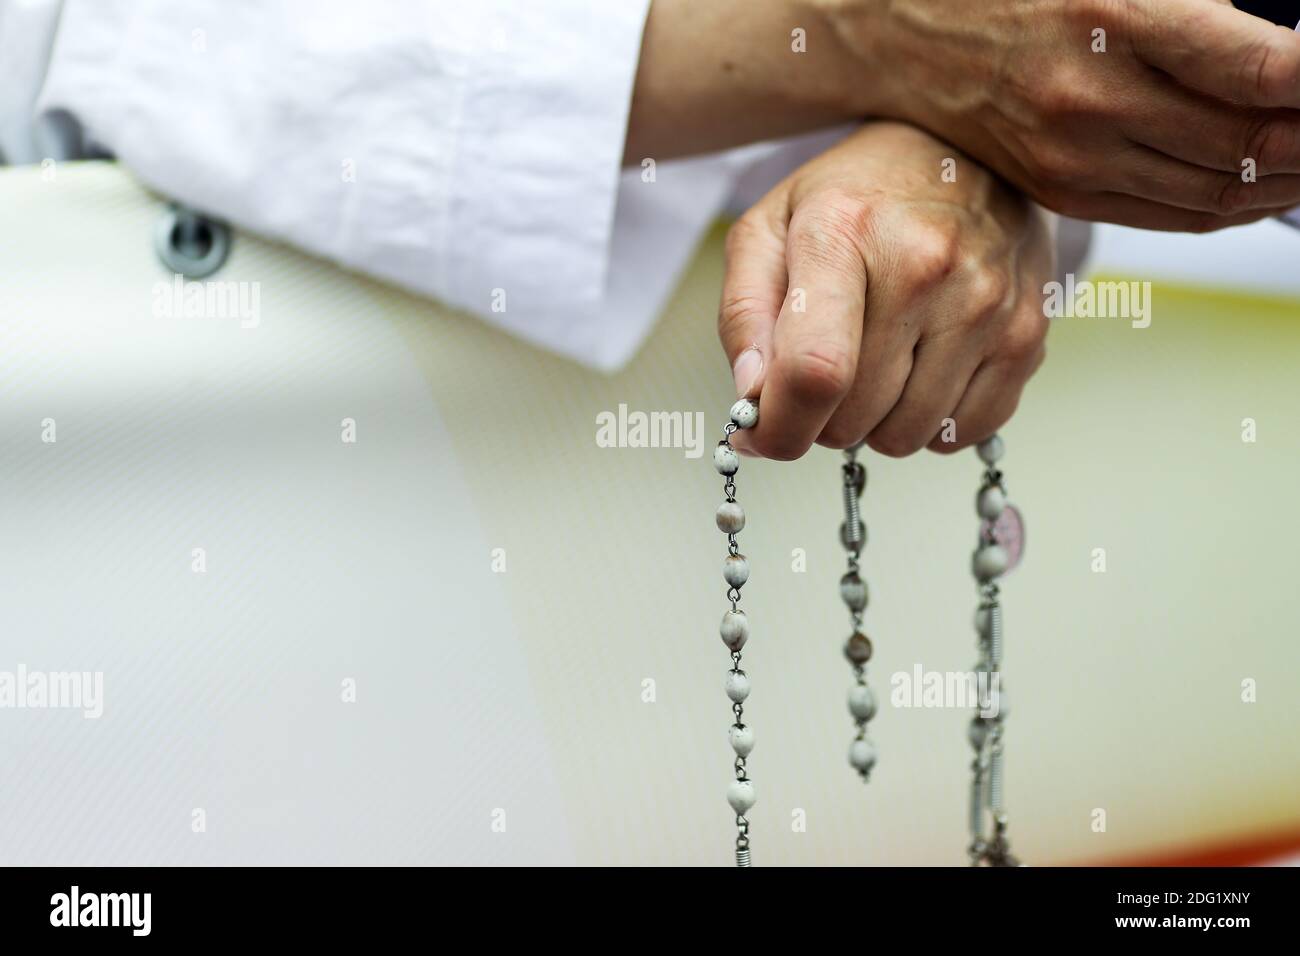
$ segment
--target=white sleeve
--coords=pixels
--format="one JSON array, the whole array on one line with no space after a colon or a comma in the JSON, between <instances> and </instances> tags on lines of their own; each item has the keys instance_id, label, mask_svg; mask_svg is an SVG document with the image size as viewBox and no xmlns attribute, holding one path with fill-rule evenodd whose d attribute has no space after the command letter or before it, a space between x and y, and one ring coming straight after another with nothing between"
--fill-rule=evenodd
<instances>
[{"instance_id":1,"label":"white sleeve","mask_svg":"<svg viewBox=\"0 0 1300 956\"><path fill-rule=\"evenodd\" d=\"M534 341L604 368L622 363L643 333L607 310L615 213L631 94L648 0L549 0L545 4L494 0L312 0L232 4L218 0L66 0L38 110L46 117L65 110L77 118L88 139L106 148L151 188L243 227L468 310Z\"/></svg>"},{"instance_id":2,"label":"white sleeve","mask_svg":"<svg viewBox=\"0 0 1300 956\"><path fill-rule=\"evenodd\" d=\"M47 71L51 48L61 6L61 0L0 0L0 165L34 164L46 157L37 143L33 118L34 105Z\"/></svg>"}]
</instances>

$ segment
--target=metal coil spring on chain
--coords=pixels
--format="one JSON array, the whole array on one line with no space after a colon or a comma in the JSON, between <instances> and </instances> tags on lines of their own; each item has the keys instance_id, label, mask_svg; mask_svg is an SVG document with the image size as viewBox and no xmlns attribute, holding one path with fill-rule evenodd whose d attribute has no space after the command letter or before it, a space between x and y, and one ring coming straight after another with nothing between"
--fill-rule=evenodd
<instances>
[{"instance_id":1,"label":"metal coil spring on chain","mask_svg":"<svg viewBox=\"0 0 1300 956\"><path fill-rule=\"evenodd\" d=\"M999 739L1000 731L994 731L995 741L990 752L989 771L989 805L996 815L1003 811L1003 762L1002 749Z\"/></svg>"},{"instance_id":2,"label":"metal coil spring on chain","mask_svg":"<svg viewBox=\"0 0 1300 956\"><path fill-rule=\"evenodd\" d=\"M991 670L995 670L1000 666L1002 658L1002 609L996 598L996 586L994 586L994 603L988 608L990 617L989 661Z\"/></svg>"},{"instance_id":3,"label":"metal coil spring on chain","mask_svg":"<svg viewBox=\"0 0 1300 956\"><path fill-rule=\"evenodd\" d=\"M845 465L845 479L843 487L843 498L846 518L843 540L845 547L851 550L859 549L863 543L863 524L861 520L859 498L853 483L851 466Z\"/></svg>"}]
</instances>

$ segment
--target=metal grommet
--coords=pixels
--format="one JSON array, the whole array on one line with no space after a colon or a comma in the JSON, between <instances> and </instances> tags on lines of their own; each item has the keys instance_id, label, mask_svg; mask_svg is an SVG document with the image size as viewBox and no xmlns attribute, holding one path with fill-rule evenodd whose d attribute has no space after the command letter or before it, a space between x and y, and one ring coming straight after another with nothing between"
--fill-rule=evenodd
<instances>
[{"instance_id":1,"label":"metal grommet","mask_svg":"<svg viewBox=\"0 0 1300 956\"><path fill-rule=\"evenodd\" d=\"M224 263L229 253L231 238L229 227L225 224L182 206L172 205L161 216L155 229L155 248L162 263L170 271L190 279L202 279L216 272Z\"/></svg>"}]
</instances>

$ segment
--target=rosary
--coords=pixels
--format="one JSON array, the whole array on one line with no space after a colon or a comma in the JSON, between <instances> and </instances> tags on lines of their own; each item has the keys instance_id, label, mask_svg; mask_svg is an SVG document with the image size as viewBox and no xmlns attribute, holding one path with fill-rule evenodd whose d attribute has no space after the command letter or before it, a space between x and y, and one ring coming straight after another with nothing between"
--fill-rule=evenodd
<instances>
[{"instance_id":1,"label":"rosary","mask_svg":"<svg viewBox=\"0 0 1300 956\"><path fill-rule=\"evenodd\" d=\"M1006 695L994 680L1002 661L1002 622L997 579L1017 563L1022 550L1023 530L1018 511L1009 505L1001 471L996 467L1005 448L996 434L976 446L984 469L975 507L981 522L972 568L980 599L974 616L978 653L974 674L978 703L967 734L974 753L969 813L971 866L1020 866L1010 853L1003 797L1003 722ZM730 609L723 614L719 635L730 652L732 665L724 685L735 718L728 735L734 754L735 779L728 785L727 800L735 814L737 867L751 866L748 812L756 801L755 789L748 775L747 760L755 745L754 731L743 721L743 706L752 686L741 665L741 652L749 637L748 618L738 604L750 571L747 558L740 553L737 535L745 526L745 513L737 501L735 479L741 460L729 440L736 431L754 427L758 421L758 402L742 399L734 404L713 457L715 469L723 476L725 499L716 512L717 528L728 536L728 553L722 566ZM876 761L876 748L867 736L867 725L877 711L876 699L866 681L866 666L872 655L872 644L861 628L869 594L858 563L867 535L859 504L867 482L866 469L856 458L861 443L843 452L842 491L845 516L839 535L847 554L847 569L840 582L840 595L848 608L852 632L843 649L855 680L848 693L848 706L856 730L847 754L851 765L866 782Z\"/></svg>"}]
</instances>

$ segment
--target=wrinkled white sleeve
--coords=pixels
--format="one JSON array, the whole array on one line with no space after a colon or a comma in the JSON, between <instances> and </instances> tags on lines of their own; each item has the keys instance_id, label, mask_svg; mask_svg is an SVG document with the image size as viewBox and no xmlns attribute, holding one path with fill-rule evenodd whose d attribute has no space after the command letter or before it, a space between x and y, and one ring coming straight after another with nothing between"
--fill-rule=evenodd
<instances>
[{"instance_id":1,"label":"wrinkled white sleeve","mask_svg":"<svg viewBox=\"0 0 1300 956\"><path fill-rule=\"evenodd\" d=\"M43 157L36 143L33 107L46 73L61 0L0 0L0 165L36 163Z\"/></svg>"},{"instance_id":2,"label":"wrinkled white sleeve","mask_svg":"<svg viewBox=\"0 0 1300 956\"><path fill-rule=\"evenodd\" d=\"M708 216L725 201L732 163L724 158L675 165L648 183L620 171L627 119L648 0L421 0L272 0L237 4L223 0L65 0L37 116L73 115L89 140L109 151L150 187L240 226L460 307L529 340L605 369L623 364L641 341ZM646 239L667 234L675 239L665 251ZM639 260L611 267L620 254Z\"/></svg>"}]
</instances>

